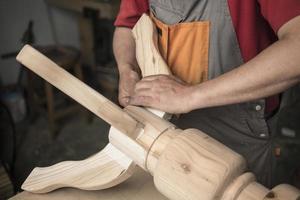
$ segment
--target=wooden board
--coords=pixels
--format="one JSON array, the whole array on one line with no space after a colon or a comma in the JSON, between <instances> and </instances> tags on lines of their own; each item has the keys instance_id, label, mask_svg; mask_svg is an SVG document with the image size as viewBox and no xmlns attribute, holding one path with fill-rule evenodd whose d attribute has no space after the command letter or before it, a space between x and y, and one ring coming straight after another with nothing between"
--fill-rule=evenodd
<instances>
[{"instance_id":1,"label":"wooden board","mask_svg":"<svg viewBox=\"0 0 300 200\"><path fill-rule=\"evenodd\" d=\"M143 77L154 75L160 75L162 74L167 75L171 75L171 71L164 60L160 54L158 47L158 34L155 26L152 20L147 14L143 14L132 30L133 36L135 40L136 46L136 58L141 71ZM170 114L154 109L148 108L151 112L167 120L171 118Z\"/></svg>"},{"instance_id":2,"label":"wooden board","mask_svg":"<svg viewBox=\"0 0 300 200\"><path fill-rule=\"evenodd\" d=\"M37 168L31 173L22 186L22 189L33 192L39 193L43 193L51 191L60 187L70 186L86 189L102 189L116 185L130 177L133 172L135 164L126 155L119 151L112 145L108 145L103 151L87 159L80 161L72 161L62 162L50 167L44 168ZM139 123L130 116L115 104L76 78L49 59L27 44L20 52L17 57L18 61L59 89L68 95L98 116L116 128L128 138L136 131Z\"/></svg>"},{"instance_id":3,"label":"wooden board","mask_svg":"<svg viewBox=\"0 0 300 200\"><path fill-rule=\"evenodd\" d=\"M133 118L126 113L119 107L115 104L102 95L97 92L81 81L56 64L48 58L29 45L25 45L20 52L16 58L20 63L28 68L60 90L72 98L86 108L105 121L119 130L123 133L127 135L134 133L138 124Z\"/></svg>"},{"instance_id":4,"label":"wooden board","mask_svg":"<svg viewBox=\"0 0 300 200\"><path fill-rule=\"evenodd\" d=\"M135 165L131 159L117 149L113 145L109 144L106 147L96 154L86 159L79 161L67 161L61 162L49 167L45 167L41 168L37 167L32 171L22 186L23 190L39 193L45 193L63 187L70 187L70 186L82 189L91 190L99 190L112 187L128 179L135 171Z\"/></svg>"},{"instance_id":5,"label":"wooden board","mask_svg":"<svg viewBox=\"0 0 300 200\"><path fill-rule=\"evenodd\" d=\"M170 75L171 73L166 63L160 54L158 47L158 36L156 28L153 22L149 16L145 14L143 14L137 23L132 30L136 45L136 55L137 61L141 70L143 77L152 75L156 75L161 74Z\"/></svg>"},{"instance_id":6,"label":"wooden board","mask_svg":"<svg viewBox=\"0 0 300 200\"><path fill-rule=\"evenodd\" d=\"M153 183L153 178L148 174L139 168L136 173L132 177L122 184L115 187L104 190L96 191L86 191L77 189L69 188L65 188L61 189L45 194L35 194L27 192L23 192L10 199L13 200L167 200L167 198L165 197L156 190Z\"/></svg>"}]
</instances>

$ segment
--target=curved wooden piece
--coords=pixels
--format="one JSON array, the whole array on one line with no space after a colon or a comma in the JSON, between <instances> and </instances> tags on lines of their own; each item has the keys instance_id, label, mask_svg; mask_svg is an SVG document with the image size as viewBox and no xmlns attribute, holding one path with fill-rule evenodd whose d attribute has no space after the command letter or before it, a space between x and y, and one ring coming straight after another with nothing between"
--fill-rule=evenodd
<instances>
[{"instance_id":1,"label":"curved wooden piece","mask_svg":"<svg viewBox=\"0 0 300 200\"><path fill-rule=\"evenodd\" d=\"M87 159L80 161L65 161L49 167L43 168L35 168L23 184L21 189L37 193L45 193L61 187L74 187L89 190L98 190L114 186L122 182L133 174L135 163L109 143L102 151ZM140 151L135 153L137 158L140 154L147 155L142 147L134 142L140 131L140 126L138 122L124 112L118 107L107 99L86 85L58 66L46 57L27 44L17 56L17 60L81 104L98 116L112 125L109 135L121 137L125 140L136 146ZM136 39L137 49L137 59L143 76L147 76L157 74L170 74L169 69L158 52L157 43L157 34L151 19L144 14L133 30ZM151 109L148 110L161 117L169 116L162 112ZM145 161L140 159L141 161L140 166Z\"/></svg>"},{"instance_id":2,"label":"curved wooden piece","mask_svg":"<svg viewBox=\"0 0 300 200\"><path fill-rule=\"evenodd\" d=\"M130 136L136 132L136 127L138 126L138 122L135 120L115 104L72 75L62 68L57 65L52 61L29 45L25 45L20 52L17 57L18 61L41 77L66 94L99 117L125 134Z\"/></svg>"},{"instance_id":3,"label":"curved wooden piece","mask_svg":"<svg viewBox=\"0 0 300 200\"><path fill-rule=\"evenodd\" d=\"M222 200L235 200L237 197L241 192L246 187L251 183L255 181L255 177L253 173L248 172L244 174L235 179L228 187L225 191L222 197Z\"/></svg>"},{"instance_id":4,"label":"curved wooden piece","mask_svg":"<svg viewBox=\"0 0 300 200\"><path fill-rule=\"evenodd\" d=\"M223 193L232 180L239 176L246 168L246 163L242 156L236 153L227 147L197 129L186 129L170 142L162 152L157 163L154 173L154 181L155 185L160 192L172 200L194 200L198 199L205 200L220 200L219 196Z\"/></svg>"},{"instance_id":5,"label":"curved wooden piece","mask_svg":"<svg viewBox=\"0 0 300 200\"><path fill-rule=\"evenodd\" d=\"M147 162L148 156L153 143L160 137L161 133L162 134L169 129L175 129L175 126L171 123L165 120L163 120L158 116L141 107L131 106L127 106L124 110L132 116L137 120L143 125L143 127L140 132L134 140L132 138L126 137L122 133L117 130L115 130L109 133L109 139L110 143L123 152L131 158L132 158L134 162L142 168L148 171Z\"/></svg>"},{"instance_id":6,"label":"curved wooden piece","mask_svg":"<svg viewBox=\"0 0 300 200\"><path fill-rule=\"evenodd\" d=\"M104 190L87 191L70 188L64 188L45 194L35 194L28 192L22 192L8 200L169 200L157 191L154 186L153 182L153 178L150 174L139 168L138 167L136 171L131 178L127 180L124 184L121 184L116 187L109 188Z\"/></svg>"},{"instance_id":7,"label":"curved wooden piece","mask_svg":"<svg viewBox=\"0 0 300 200\"><path fill-rule=\"evenodd\" d=\"M145 14L143 14L135 26L132 30L133 35L136 43L136 55L137 61L141 70L143 77L152 75L163 74L167 74L165 75L171 74L169 68L159 52L158 47L158 39L156 27L149 16Z\"/></svg>"},{"instance_id":8,"label":"curved wooden piece","mask_svg":"<svg viewBox=\"0 0 300 200\"><path fill-rule=\"evenodd\" d=\"M159 52L158 47L158 37L156 28L154 24L149 16L145 14L143 14L137 23L132 30L136 45L136 58L142 73L142 77L161 74L168 75L172 74L169 68ZM161 111L149 108L148 110L162 118L166 119L170 119L171 115Z\"/></svg>"},{"instance_id":9,"label":"curved wooden piece","mask_svg":"<svg viewBox=\"0 0 300 200\"><path fill-rule=\"evenodd\" d=\"M157 155L157 160L154 159L154 164L151 168L156 188L169 199L176 200L266 200L270 199L275 200L299 200L300 196L300 191L289 185L280 185L275 187L272 191L255 181L255 177L252 173L246 172L246 163L243 157L201 131L196 129L189 129L178 132L177 136L170 139L163 136L169 132L169 136L174 135L174 130L169 129L158 138L152 146L153 152ZM163 148L157 148L153 149L158 142L162 143ZM164 139L167 142L159 142ZM153 161L149 159L148 163Z\"/></svg>"},{"instance_id":10,"label":"curved wooden piece","mask_svg":"<svg viewBox=\"0 0 300 200\"><path fill-rule=\"evenodd\" d=\"M276 200L300 200L300 191L296 188L290 185L286 184L281 184L272 189L272 193L273 191L275 198L276 196Z\"/></svg>"},{"instance_id":11,"label":"curved wooden piece","mask_svg":"<svg viewBox=\"0 0 300 200\"><path fill-rule=\"evenodd\" d=\"M26 180L22 187L25 190L38 193L44 193L62 187L75 187L90 190L101 189L113 186L122 182L132 175L135 164L132 160L109 143L105 149L93 156L85 160L79 161L70 161L62 162L46 168L35 168ZM113 126L127 138L134 137L139 128L138 122L112 102L104 97L58 66L46 57L27 44L17 56L17 60L65 93Z\"/></svg>"},{"instance_id":12,"label":"curved wooden piece","mask_svg":"<svg viewBox=\"0 0 300 200\"><path fill-rule=\"evenodd\" d=\"M135 164L124 154L109 143L102 151L82 161L64 161L49 167L39 168L35 168L31 173L23 184L21 189L36 193L45 193L63 187L73 187L88 190L98 190L108 188L116 185L122 182L132 175L135 170Z\"/></svg>"}]
</instances>

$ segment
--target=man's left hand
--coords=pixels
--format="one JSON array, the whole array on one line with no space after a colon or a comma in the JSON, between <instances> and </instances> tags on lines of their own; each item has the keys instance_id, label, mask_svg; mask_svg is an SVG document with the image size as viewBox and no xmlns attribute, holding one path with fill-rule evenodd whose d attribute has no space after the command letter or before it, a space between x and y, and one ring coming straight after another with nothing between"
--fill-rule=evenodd
<instances>
[{"instance_id":1,"label":"man's left hand","mask_svg":"<svg viewBox=\"0 0 300 200\"><path fill-rule=\"evenodd\" d=\"M183 82L177 78L173 76L167 75L155 75L149 76L144 78L135 85L134 94L130 98L129 104L133 105L144 106L153 108L170 113L176 114L190 112L190 107L189 102L192 91L192 87Z\"/></svg>"}]
</instances>

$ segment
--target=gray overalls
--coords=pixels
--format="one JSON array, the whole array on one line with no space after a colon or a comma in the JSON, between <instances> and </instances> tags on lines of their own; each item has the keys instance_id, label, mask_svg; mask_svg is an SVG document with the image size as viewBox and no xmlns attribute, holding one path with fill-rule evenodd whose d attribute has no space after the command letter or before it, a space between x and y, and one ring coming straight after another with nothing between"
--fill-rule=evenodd
<instances>
[{"instance_id":1,"label":"gray overalls","mask_svg":"<svg viewBox=\"0 0 300 200\"><path fill-rule=\"evenodd\" d=\"M265 110L265 100L261 99L255 101L233 105L202 109L193 111L187 114L181 115L179 119L173 121L178 127L183 129L190 128L198 128L244 156L247 160L249 169L256 174L258 181L270 187L272 180L273 163L274 159L272 153L272 135L264 116ZM149 0L150 7L150 11L158 20L167 25L171 25L181 23L188 22L209 21L210 25L209 34L208 67L207 80L212 79L241 65L243 61L234 29L228 5L226 0Z\"/></svg>"}]
</instances>

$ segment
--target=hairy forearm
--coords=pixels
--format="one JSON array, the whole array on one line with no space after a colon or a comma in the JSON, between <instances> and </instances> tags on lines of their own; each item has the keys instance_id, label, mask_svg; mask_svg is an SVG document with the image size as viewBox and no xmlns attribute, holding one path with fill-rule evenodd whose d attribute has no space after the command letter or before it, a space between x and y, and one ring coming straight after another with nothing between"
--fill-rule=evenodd
<instances>
[{"instance_id":1,"label":"hairy forearm","mask_svg":"<svg viewBox=\"0 0 300 200\"><path fill-rule=\"evenodd\" d=\"M137 68L137 64L135 50L135 42L132 34L131 29L123 27L117 27L114 34L113 44L113 48L115 57L118 67L120 74L128 70L136 70Z\"/></svg>"},{"instance_id":2,"label":"hairy forearm","mask_svg":"<svg viewBox=\"0 0 300 200\"><path fill-rule=\"evenodd\" d=\"M284 25L284 30L279 31L279 40L250 61L237 68L214 79L198 85L191 88L192 92L191 110L198 108L217 106L244 102L266 97L283 91L289 87L299 82L300 76L300 29L299 25L300 19L299 17L290 22L291 24Z\"/></svg>"}]
</instances>

